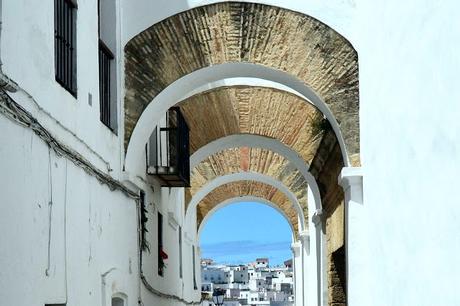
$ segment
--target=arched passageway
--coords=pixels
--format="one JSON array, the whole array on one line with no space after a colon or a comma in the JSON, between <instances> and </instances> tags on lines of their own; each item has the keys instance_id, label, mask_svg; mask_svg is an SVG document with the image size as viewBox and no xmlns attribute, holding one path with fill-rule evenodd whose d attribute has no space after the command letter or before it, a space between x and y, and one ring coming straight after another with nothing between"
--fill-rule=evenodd
<instances>
[{"instance_id":1,"label":"arched passageway","mask_svg":"<svg viewBox=\"0 0 460 306\"><path fill-rule=\"evenodd\" d=\"M125 101L125 142L127 146L132 132L143 111L154 98L169 85L183 76L204 67L231 62L248 62L287 72L301 80L321 97L343 127L342 131L350 156L359 153L358 96L358 81L357 56L355 50L342 36L314 18L288 10L266 5L238 2L226 2L196 8L165 19L142 32L129 41L125 48L126 83L127 91Z\"/></svg>"},{"instance_id":2,"label":"arched passageway","mask_svg":"<svg viewBox=\"0 0 460 306\"><path fill-rule=\"evenodd\" d=\"M345 197L337 179L343 168L350 165L360 166L359 147L359 125L358 74L357 53L347 40L326 25L311 17L281 8L266 5L238 2L225 2L196 8L172 16L146 29L131 39L125 47L125 98L124 139L126 154L124 166L127 174L143 172L144 144L170 106L178 105L190 129L190 150L192 164L190 186L185 193L186 220L198 230L203 219L220 203L237 196L256 196L275 203L292 222L296 237L306 237L310 229L315 229L315 250L322 255L321 233L325 233L324 246L327 264L320 266L322 260L316 260L317 303L340 305L346 303L345 264ZM258 86L247 81L244 85L215 86L211 83L239 77L250 78L273 82L282 86ZM275 146L231 143L244 135L277 142ZM324 296L321 286L327 277L328 297ZM269 184L267 180L276 180L279 188ZM230 177L239 179L232 181L225 181ZM313 197L308 198L308 189Z\"/></svg>"}]
</instances>

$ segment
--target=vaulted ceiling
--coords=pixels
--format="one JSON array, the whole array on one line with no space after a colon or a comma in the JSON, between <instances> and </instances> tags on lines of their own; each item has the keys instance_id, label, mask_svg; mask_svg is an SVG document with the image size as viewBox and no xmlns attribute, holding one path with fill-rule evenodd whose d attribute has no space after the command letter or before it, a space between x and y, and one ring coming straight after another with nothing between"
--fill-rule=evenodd
<instances>
[{"instance_id":1,"label":"vaulted ceiling","mask_svg":"<svg viewBox=\"0 0 460 306\"><path fill-rule=\"evenodd\" d=\"M269 68L289 74L318 96L330 111L337 122L345 144L346 152L354 164L359 164L359 133L358 62L357 53L346 39L326 25L309 16L278 7L244 2L223 2L195 8L170 17L146 29L129 41L125 47L125 61L124 142L127 149L134 129L144 111L155 103L155 97L175 81L200 69L226 63L249 63ZM333 211L338 205L342 205L343 195L337 191L337 176L344 163L342 152L335 134L321 112L306 100L290 92L272 88L253 86L234 86L214 88L177 102L190 128L190 148L191 154L213 141L226 136L241 134L254 134L277 140L293 150L303 159L318 183L324 205ZM267 149L247 148L243 147L223 150L208 157L191 170L191 186L187 191L187 201L208 183L221 176L233 173L259 173L278 180L294 194L307 217L306 182L297 169L281 156ZM277 205L288 217L294 227L298 229L297 213L284 193L270 185L254 181L246 180L221 185L210 192L199 202L197 208L198 224L215 206L229 198L248 195L261 197Z\"/></svg>"},{"instance_id":2,"label":"vaulted ceiling","mask_svg":"<svg viewBox=\"0 0 460 306\"><path fill-rule=\"evenodd\" d=\"M196 95L187 99L179 104L182 112L190 128L190 149L191 153L212 141L229 135L250 133L277 139L294 150L308 163L313 159L322 134L321 125L323 118L322 114L312 105L305 100L293 94L278 89L261 87L237 86L235 87L222 87Z\"/></svg>"},{"instance_id":3,"label":"vaulted ceiling","mask_svg":"<svg viewBox=\"0 0 460 306\"><path fill-rule=\"evenodd\" d=\"M243 147L239 148L227 149L212 155L205 159L192 170L190 194L186 203L187 206L192 196L196 195L198 191L213 180L224 175L238 173L257 173L269 176L280 182L285 186L294 194L302 208L304 215L308 215L307 196L307 189L308 185L305 179L299 171L293 166L291 162L284 157L272 151L264 149ZM203 213L206 208L200 208ZM222 188L221 192L226 192Z\"/></svg>"},{"instance_id":4,"label":"vaulted ceiling","mask_svg":"<svg viewBox=\"0 0 460 306\"><path fill-rule=\"evenodd\" d=\"M289 10L267 5L241 2L225 2L195 8L170 17L150 27L133 38L125 47L125 146L127 147L133 130L141 114L157 94L169 85L183 76L201 68L228 62L248 62L273 68L287 72L301 80L321 97L339 122L349 155L359 154L358 93L358 68L356 51L343 37L326 25L311 17Z\"/></svg>"}]
</instances>

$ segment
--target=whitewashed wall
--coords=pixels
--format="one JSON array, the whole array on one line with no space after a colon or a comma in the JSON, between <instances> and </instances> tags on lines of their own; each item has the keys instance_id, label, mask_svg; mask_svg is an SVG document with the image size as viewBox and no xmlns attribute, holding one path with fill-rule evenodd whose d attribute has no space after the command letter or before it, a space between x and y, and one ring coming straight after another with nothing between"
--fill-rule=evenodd
<instances>
[{"instance_id":1,"label":"whitewashed wall","mask_svg":"<svg viewBox=\"0 0 460 306\"><path fill-rule=\"evenodd\" d=\"M362 251L363 277L362 300L354 305L374 305L378 306L403 305L440 305L451 306L460 304L460 297L457 290L460 265L457 259L460 252L460 204L456 180L460 169L460 94L458 85L460 28L459 1L412 1L357 1L359 37L358 50L360 63L361 123L361 145L364 179L364 205L368 222L362 232L365 247Z\"/></svg>"},{"instance_id":2,"label":"whitewashed wall","mask_svg":"<svg viewBox=\"0 0 460 306\"><path fill-rule=\"evenodd\" d=\"M19 92L14 97L59 139L72 146L103 171L110 174L115 177L120 177L121 167L121 150L122 135L118 136L110 131L99 119L100 113L99 109L98 36L97 1L78 1L77 22L77 99L55 81L54 58L54 1L24 1L2 0L2 9L1 56L3 72L21 86L27 93ZM38 104L34 104L27 94L33 97ZM91 95L91 106L89 95Z\"/></svg>"},{"instance_id":3,"label":"whitewashed wall","mask_svg":"<svg viewBox=\"0 0 460 306\"><path fill-rule=\"evenodd\" d=\"M115 293L124 293L128 298L128 305L136 305L138 293L137 216L136 203L118 191L113 191L64 158L57 157L53 151L49 152L48 146L31 131L20 126L0 115L0 188L1 192L0 237L0 265L0 305L42 306L46 303L62 303L67 300L69 305L98 305L109 306L110 299L106 299L107 305L101 302L104 291L109 297ZM106 286L102 286L103 274L108 273L105 278ZM45 275L48 268L49 257L49 276ZM50 251L48 257L48 242Z\"/></svg>"},{"instance_id":4,"label":"whitewashed wall","mask_svg":"<svg viewBox=\"0 0 460 306\"><path fill-rule=\"evenodd\" d=\"M184 188L161 188L154 180L154 193L150 188L146 189L146 204L148 212L148 218L146 238L150 246L150 251L143 251L143 272L146 279L153 288L163 293L176 296L188 302L200 301L201 296L200 277L200 256L196 241L190 234L194 228L184 228ZM163 249L168 255L168 259L165 261L166 267L163 272L163 276L158 275L158 264L157 260L158 244L158 211L163 215ZM146 305L167 305L178 305L181 303L174 299L164 299L160 298L145 288L143 290L143 300ZM182 227L182 259L183 277L179 278L179 226ZM193 288L192 252L192 245L196 246L195 255L196 280L198 291ZM192 225L196 227L196 222Z\"/></svg>"}]
</instances>

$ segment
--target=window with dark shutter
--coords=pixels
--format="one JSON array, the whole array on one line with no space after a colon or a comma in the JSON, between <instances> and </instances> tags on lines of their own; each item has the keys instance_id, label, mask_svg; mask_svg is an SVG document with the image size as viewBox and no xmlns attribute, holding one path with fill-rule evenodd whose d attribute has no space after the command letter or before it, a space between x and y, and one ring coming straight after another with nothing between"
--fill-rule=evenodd
<instances>
[{"instance_id":1,"label":"window with dark shutter","mask_svg":"<svg viewBox=\"0 0 460 306\"><path fill-rule=\"evenodd\" d=\"M99 42L99 83L100 105L100 118L101 122L111 129L111 87L113 86L111 83L111 67L114 56L101 39Z\"/></svg>"},{"instance_id":2,"label":"window with dark shutter","mask_svg":"<svg viewBox=\"0 0 460 306\"><path fill-rule=\"evenodd\" d=\"M56 81L73 95L76 97L77 94L76 77L76 5L70 0L54 0L55 10L54 16L55 34L55 77Z\"/></svg>"},{"instance_id":3,"label":"window with dark shutter","mask_svg":"<svg viewBox=\"0 0 460 306\"><path fill-rule=\"evenodd\" d=\"M99 32L99 73L100 121L116 134L117 124L116 72L115 58L116 44L116 1L110 0L98 0Z\"/></svg>"},{"instance_id":4,"label":"window with dark shutter","mask_svg":"<svg viewBox=\"0 0 460 306\"><path fill-rule=\"evenodd\" d=\"M179 107L171 107L166 114L165 126L156 128L150 137L148 144L147 160L148 164L147 173L157 177L163 187L190 187L190 166L189 135L189 127L184 117L181 112Z\"/></svg>"}]
</instances>

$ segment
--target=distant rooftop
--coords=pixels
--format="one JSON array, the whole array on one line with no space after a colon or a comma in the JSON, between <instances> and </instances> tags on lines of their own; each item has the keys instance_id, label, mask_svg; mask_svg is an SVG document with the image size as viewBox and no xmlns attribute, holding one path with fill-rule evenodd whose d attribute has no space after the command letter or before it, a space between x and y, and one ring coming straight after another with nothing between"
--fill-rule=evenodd
<instances>
[{"instance_id":1,"label":"distant rooftop","mask_svg":"<svg viewBox=\"0 0 460 306\"><path fill-rule=\"evenodd\" d=\"M267 258L257 258L256 261L259 262L267 262L270 260Z\"/></svg>"}]
</instances>

